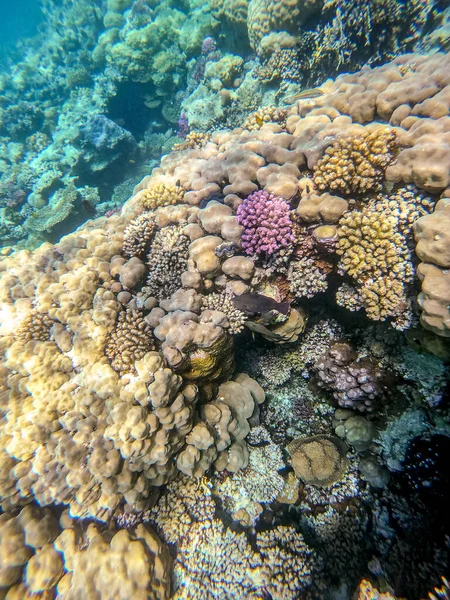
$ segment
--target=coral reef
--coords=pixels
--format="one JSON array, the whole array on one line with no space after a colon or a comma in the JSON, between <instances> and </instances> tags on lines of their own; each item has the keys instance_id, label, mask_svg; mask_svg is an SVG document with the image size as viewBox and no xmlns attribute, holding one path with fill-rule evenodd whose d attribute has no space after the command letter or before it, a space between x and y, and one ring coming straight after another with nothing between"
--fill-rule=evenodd
<instances>
[{"instance_id":1,"label":"coral reef","mask_svg":"<svg viewBox=\"0 0 450 600\"><path fill-rule=\"evenodd\" d=\"M266 192L260 191L249 195L237 209L237 220L244 228L242 236L242 247L248 255L264 255L269 256L291 245L294 240L289 212L289 206L286 201Z\"/></svg>"},{"instance_id":2,"label":"coral reef","mask_svg":"<svg viewBox=\"0 0 450 600\"><path fill-rule=\"evenodd\" d=\"M385 170L392 160L395 146L395 132L389 128L379 127L360 136L339 139L325 151L324 156L315 164L313 181L318 190L323 191L328 190L334 193L347 195L354 194L363 194L371 190L378 191L381 187L381 181Z\"/></svg>"},{"instance_id":3,"label":"coral reef","mask_svg":"<svg viewBox=\"0 0 450 600\"><path fill-rule=\"evenodd\" d=\"M314 436L312 437L295 439L288 445L288 451L291 457L292 466L297 477L306 483L322 487L330 485L342 478L347 468L347 464L345 456L345 445L339 440L330 436Z\"/></svg>"},{"instance_id":4,"label":"coral reef","mask_svg":"<svg viewBox=\"0 0 450 600\"><path fill-rule=\"evenodd\" d=\"M331 345L329 349L314 365L314 370L317 374L317 381L320 386L332 392L339 405L345 408L355 409L361 412L368 412L372 411L383 392L383 372L374 360L367 358L358 360L356 354L348 343L339 342Z\"/></svg>"},{"instance_id":5,"label":"coral reef","mask_svg":"<svg viewBox=\"0 0 450 600\"><path fill-rule=\"evenodd\" d=\"M139 0L108 0L95 9L98 24L71 8L46 0L76 39L81 38L86 19L93 29L85 65L65 60L69 72L61 81L75 87L57 98L67 98L57 123L50 113L33 117L22 65L11 82L0 82L14 106L13 86L24 93L18 114L26 117L14 133L20 141L0 140L3 173L1 217L11 230L20 223L31 249L50 232L56 243L45 242L34 250L14 247L3 249L0 256L0 597L226 598L308 599L348 596L363 576L416 599L438 584L450 551L445 540L450 525L445 510L450 422L445 398L448 386L448 56L440 52L401 55L380 67L373 64L309 90L295 89L312 77L321 54L352 65L352 47L366 35L368 25L343 42L349 27L368 19L377 31L388 22L399 27L366 44L374 52L382 40L388 45L374 60L419 39L430 7L364 1L352 17L348 2L214 2L176 6L164 1L155 6ZM158 163L146 162L152 138L168 151ZM125 180L118 203L105 203L118 178L118 165ZM78 230L58 238L67 218L79 214ZM24 181L14 167L21 161L34 170ZM36 119L45 119L45 137L33 133ZM67 31L61 34L61 52L70 54ZM10 130L18 115L7 108L6 125ZM124 119L121 108L124 98L133 100ZM170 552L146 525L152 522ZM293 104L278 109L279 94ZM40 73L42 54L36 54L35 73ZM250 32L234 45L236 32ZM171 153L177 126L179 144Z\"/></svg>"}]
</instances>

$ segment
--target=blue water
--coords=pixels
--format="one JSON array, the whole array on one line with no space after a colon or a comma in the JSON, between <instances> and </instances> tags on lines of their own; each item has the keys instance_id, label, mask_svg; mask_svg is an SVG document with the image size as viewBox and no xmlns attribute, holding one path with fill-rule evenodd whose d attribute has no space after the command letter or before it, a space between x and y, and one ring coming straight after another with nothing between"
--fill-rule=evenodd
<instances>
[{"instance_id":1,"label":"blue water","mask_svg":"<svg viewBox=\"0 0 450 600\"><path fill-rule=\"evenodd\" d=\"M12 48L16 42L20 41L36 34L38 30L38 26L42 22L43 16L41 9L40 2L35 0L16 0L12 3L5 0L1 0L0 5L0 50L4 61L4 54L7 50Z\"/></svg>"}]
</instances>

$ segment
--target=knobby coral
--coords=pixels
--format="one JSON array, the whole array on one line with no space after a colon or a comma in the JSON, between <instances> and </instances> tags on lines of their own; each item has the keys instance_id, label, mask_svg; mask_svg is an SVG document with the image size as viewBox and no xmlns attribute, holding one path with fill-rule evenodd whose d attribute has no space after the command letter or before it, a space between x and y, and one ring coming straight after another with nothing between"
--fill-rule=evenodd
<instances>
[{"instance_id":1,"label":"knobby coral","mask_svg":"<svg viewBox=\"0 0 450 600\"><path fill-rule=\"evenodd\" d=\"M289 204L283 199L264 191L257 191L248 196L238 208L237 213L238 222L245 228L242 237L242 247L248 255L262 255L269 256L292 245L295 239L292 230L292 224L289 212Z\"/></svg>"}]
</instances>

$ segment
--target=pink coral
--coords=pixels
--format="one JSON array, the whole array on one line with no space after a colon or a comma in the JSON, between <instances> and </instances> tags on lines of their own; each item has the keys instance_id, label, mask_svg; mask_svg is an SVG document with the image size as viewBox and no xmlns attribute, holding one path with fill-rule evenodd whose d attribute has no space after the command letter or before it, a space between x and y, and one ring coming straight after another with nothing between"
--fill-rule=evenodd
<instances>
[{"instance_id":1,"label":"pink coral","mask_svg":"<svg viewBox=\"0 0 450 600\"><path fill-rule=\"evenodd\" d=\"M237 221L245 228L242 237L242 246L247 254L252 255L264 254L270 256L282 248L287 247L294 242L295 238L292 229L292 224L289 212L290 208L288 203L281 198L262 190L253 193L244 200L237 210Z\"/></svg>"}]
</instances>

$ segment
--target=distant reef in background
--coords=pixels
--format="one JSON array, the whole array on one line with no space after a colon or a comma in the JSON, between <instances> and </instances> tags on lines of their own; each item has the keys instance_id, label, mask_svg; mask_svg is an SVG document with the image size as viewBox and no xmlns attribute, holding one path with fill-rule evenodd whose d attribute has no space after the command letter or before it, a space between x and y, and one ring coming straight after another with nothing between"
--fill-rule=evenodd
<instances>
[{"instance_id":1,"label":"distant reef in background","mask_svg":"<svg viewBox=\"0 0 450 600\"><path fill-rule=\"evenodd\" d=\"M130 196L137 182L178 142L189 135L188 144L211 129L232 128L243 124L249 115L256 112L256 124L260 107L270 107L273 116L289 95L318 84L340 72L354 71L365 64L376 65L407 51L432 52L448 45L449 10L439 1L353 0L343 3L332 0L273 1L217 0L184 2L131 0L68 1L45 0L42 4L44 19L37 36L19 43L0 73L0 245L34 248L46 239L55 240L90 218L114 211Z\"/></svg>"}]
</instances>

